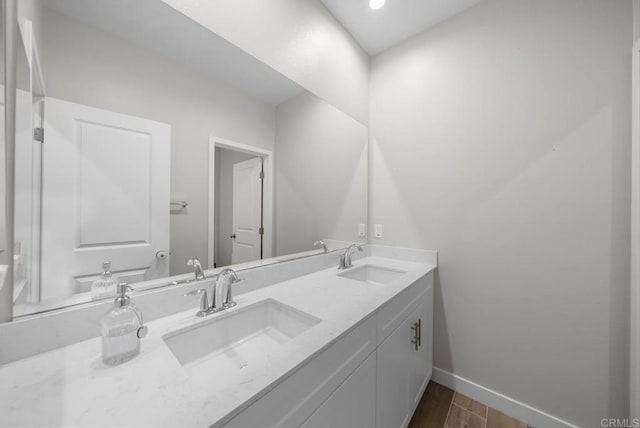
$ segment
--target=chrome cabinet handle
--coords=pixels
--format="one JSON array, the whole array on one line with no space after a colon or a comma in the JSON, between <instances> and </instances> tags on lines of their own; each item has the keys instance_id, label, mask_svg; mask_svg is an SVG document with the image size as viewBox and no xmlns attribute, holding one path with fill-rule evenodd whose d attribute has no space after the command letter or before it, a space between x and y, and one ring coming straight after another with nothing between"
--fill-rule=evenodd
<instances>
[{"instance_id":1,"label":"chrome cabinet handle","mask_svg":"<svg viewBox=\"0 0 640 428\"><path fill-rule=\"evenodd\" d=\"M413 349L418 350L419 344L419 324L420 323L416 322L411 326L411 330L413 331L413 336L410 343L414 344L415 348Z\"/></svg>"}]
</instances>

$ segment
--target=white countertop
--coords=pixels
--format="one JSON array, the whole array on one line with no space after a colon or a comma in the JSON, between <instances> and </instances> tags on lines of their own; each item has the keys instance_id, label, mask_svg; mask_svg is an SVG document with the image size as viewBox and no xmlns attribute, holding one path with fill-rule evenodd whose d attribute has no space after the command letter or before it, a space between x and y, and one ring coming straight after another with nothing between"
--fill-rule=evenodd
<instances>
[{"instance_id":1,"label":"white countertop","mask_svg":"<svg viewBox=\"0 0 640 428\"><path fill-rule=\"evenodd\" d=\"M237 296L238 307L208 317L196 318L197 298L193 309L148 323L149 334L142 342L141 354L130 361L114 368L101 363L101 341L99 337L11 363L0 367L0 426L154 426L207 427L215 423L225 422L255 401L394 297L421 277L435 269L434 265L409 262L377 257L367 257L354 262L354 266L370 264L408 272L388 285L373 285L336 276L337 268L327 269ZM265 354L260 364L247 365L240 373L226 371L218 365L203 363L187 368L179 363L161 338L165 334L193 324L204 322L267 298L272 298L323 320L307 332L288 341L273 353ZM24 340L38 340L34 337Z\"/></svg>"}]
</instances>

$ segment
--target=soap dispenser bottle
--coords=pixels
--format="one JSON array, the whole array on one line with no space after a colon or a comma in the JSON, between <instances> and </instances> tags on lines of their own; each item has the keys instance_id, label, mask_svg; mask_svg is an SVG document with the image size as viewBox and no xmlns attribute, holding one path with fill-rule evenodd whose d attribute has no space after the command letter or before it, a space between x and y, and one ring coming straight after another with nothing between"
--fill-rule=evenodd
<instances>
[{"instance_id":1,"label":"soap dispenser bottle","mask_svg":"<svg viewBox=\"0 0 640 428\"><path fill-rule=\"evenodd\" d=\"M147 333L148 329L144 325L141 313L137 307L130 303L130 297L125 293L134 290L124 282L117 285L117 296L114 301L115 307L110 310L102 319L102 359L105 364L110 365L117 365L127 361L139 354L141 340Z\"/></svg>"},{"instance_id":2,"label":"soap dispenser bottle","mask_svg":"<svg viewBox=\"0 0 640 428\"><path fill-rule=\"evenodd\" d=\"M115 297L118 283L117 279L113 277L111 270L111 261L106 261L102 263L103 271L98 279L93 282L91 286L91 294L92 300L97 300L108 297Z\"/></svg>"}]
</instances>

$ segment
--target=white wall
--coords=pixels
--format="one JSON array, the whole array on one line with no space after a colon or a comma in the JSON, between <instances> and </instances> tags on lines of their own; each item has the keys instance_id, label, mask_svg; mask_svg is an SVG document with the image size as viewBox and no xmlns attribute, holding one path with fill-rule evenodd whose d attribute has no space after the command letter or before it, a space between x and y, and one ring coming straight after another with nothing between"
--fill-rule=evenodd
<instances>
[{"instance_id":1,"label":"white wall","mask_svg":"<svg viewBox=\"0 0 640 428\"><path fill-rule=\"evenodd\" d=\"M232 243L230 236L233 232L233 165L256 157L253 155L220 148L216 148L216 187L215 192L216 196L215 205L216 214L215 218L217 230L215 236L215 256L216 266L221 267L231 265Z\"/></svg>"},{"instance_id":2,"label":"white wall","mask_svg":"<svg viewBox=\"0 0 640 428\"><path fill-rule=\"evenodd\" d=\"M632 0L633 2L633 38L634 42L639 40L640 38L640 0Z\"/></svg>"},{"instance_id":3,"label":"white wall","mask_svg":"<svg viewBox=\"0 0 640 428\"><path fill-rule=\"evenodd\" d=\"M632 1L564 0L488 0L371 60L371 128L376 141L372 146L371 224L383 223L386 237L371 242L438 249L440 265L436 294L435 365L580 426L600 426L601 418L628 416L628 335L630 132L630 77L632 29Z\"/></svg>"},{"instance_id":4,"label":"white wall","mask_svg":"<svg viewBox=\"0 0 640 428\"><path fill-rule=\"evenodd\" d=\"M197 0L162 0L283 74L306 89L327 100L363 123L368 123L368 57L355 41L318 0L272 0L266 1L234 0L201 1Z\"/></svg>"},{"instance_id":5,"label":"white wall","mask_svg":"<svg viewBox=\"0 0 640 428\"><path fill-rule=\"evenodd\" d=\"M227 86L217 84L200 75L148 51L136 48L129 43L45 8L45 55L46 85L49 96L167 123L172 127L171 195L173 200L185 200L190 204L186 211L171 216L171 274L185 272L187 259L194 256L207 260L208 164L208 142L211 135L271 150L274 144L274 108Z\"/></svg>"},{"instance_id":6,"label":"white wall","mask_svg":"<svg viewBox=\"0 0 640 428\"><path fill-rule=\"evenodd\" d=\"M367 222L367 154L368 128L326 102L311 94L304 93L278 106L276 110L276 179L275 216L277 233L275 238L276 256L313 249L312 243L320 238L363 243L367 239L358 237L358 224Z\"/></svg>"}]
</instances>

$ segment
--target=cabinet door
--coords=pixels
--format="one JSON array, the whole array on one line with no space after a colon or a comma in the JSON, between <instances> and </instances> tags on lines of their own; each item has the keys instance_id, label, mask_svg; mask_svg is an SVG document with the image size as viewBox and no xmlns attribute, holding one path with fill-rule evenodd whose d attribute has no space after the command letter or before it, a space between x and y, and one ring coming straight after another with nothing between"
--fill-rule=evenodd
<instances>
[{"instance_id":1,"label":"cabinet door","mask_svg":"<svg viewBox=\"0 0 640 428\"><path fill-rule=\"evenodd\" d=\"M408 320L411 326L419 323L420 326L419 331L420 339L418 348L412 346L409 352L409 362L408 367L410 372L409 379L409 387L410 411L413 412L420 400L425 387L431 375L432 367L432 358L433 310L433 289L431 286L420 298L420 302L418 306L410 315Z\"/></svg>"},{"instance_id":2,"label":"cabinet door","mask_svg":"<svg viewBox=\"0 0 640 428\"><path fill-rule=\"evenodd\" d=\"M336 427L365 428L375 427L376 401L375 381L376 377L376 354L374 351L361 365L328 399L302 426L306 428L332 428Z\"/></svg>"},{"instance_id":3,"label":"cabinet door","mask_svg":"<svg viewBox=\"0 0 640 428\"><path fill-rule=\"evenodd\" d=\"M386 339L377 349L377 402L376 411L378 428L398 428L406 426L410 415L408 405L410 401L408 384L410 371L408 370L409 354L412 346L411 342L410 316L392 333Z\"/></svg>"}]
</instances>

